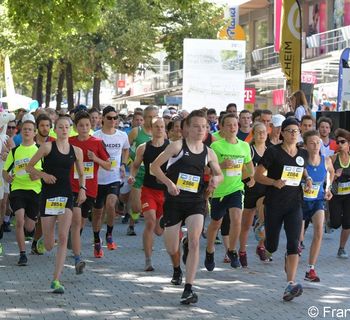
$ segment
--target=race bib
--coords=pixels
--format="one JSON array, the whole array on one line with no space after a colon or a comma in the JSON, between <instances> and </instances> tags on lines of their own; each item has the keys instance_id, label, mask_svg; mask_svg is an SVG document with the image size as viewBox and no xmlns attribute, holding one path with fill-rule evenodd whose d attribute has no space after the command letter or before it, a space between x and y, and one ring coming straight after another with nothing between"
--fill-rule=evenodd
<instances>
[{"instance_id":1,"label":"race bib","mask_svg":"<svg viewBox=\"0 0 350 320\"><path fill-rule=\"evenodd\" d=\"M302 178L303 172L304 169L302 167L290 166L284 165L283 171L282 174L281 179L284 180L286 185L289 186L299 186L300 182Z\"/></svg>"},{"instance_id":2,"label":"race bib","mask_svg":"<svg viewBox=\"0 0 350 320\"><path fill-rule=\"evenodd\" d=\"M65 209L68 198L66 197L56 197L54 198L50 198L46 200L45 210L45 214L48 215L61 215L65 213Z\"/></svg>"},{"instance_id":3,"label":"race bib","mask_svg":"<svg viewBox=\"0 0 350 320\"><path fill-rule=\"evenodd\" d=\"M313 200L317 199L318 194L320 189L320 185L317 185L313 184L311 189L307 190L306 189L306 185L303 185L303 194L305 199L308 199Z\"/></svg>"},{"instance_id":4,"label":"race bib","mask_svg":"<svg viewBox=\"0 0 350 320\"><path fill-rule=\"evenodd\" d=\"M350 194L350 182L344 182L342 183L338 183L338 195L346 195Z\"/></svg>"},{"instance_id":5,"label":"race bib","mask_svg":"<svg viewBox=\"0 0 350 320\"><path fill-rule=\"evenodd\" d=\"M25 159L16 160L14 163L14 171L15 175L19 176L23 175L27 174L26 173L25 169L30 160L29 158L25 158Z\"/></svg>"},{"instance_id":6,"label":"race bib","mask_svg":"<svg viewBox=\"0 0 350 320\"><path fill-rule=\"evenodd\" d=\"M84 170L84 175L85 179L93 179L94 177L94 162L83 162ZM75 164L74 166L74 179L78 179L79 178L77 170Z\"/></svg>"},{"instance_id":7,"label":"race bib","mask_svg":"<svg viewBox=\"0 0 350 320\"><path fill-rule=\"evenodd\" d=\"M111 162L111 170L115 170L117 167L117 161L115 157L112 157L110 158Z\"/></svg>"},{"instance_id":8,"label":"race bib","mask_svg":"<svg viewBox=\"0 0 350 320\"><path fill-rule=\"evenodd\" d=\"M242 171L244 160L243 158L238 158L240 159L236 159L230 160L233 162L233 166L231 168L227 168L226 171L226 175L232 177L234 177L241 176L242 172Z\"/></svg>"},{"instance_id":9,"label":"race bib","mask_svg":"<svg viewBox=\"0 0 350 320\"><path fill-rule=\"evenodd\" d=\"M176 186L181 190L182 190L195 193L198 192L200 177L184 173L179 173L179 175Z\"/></svg>"}]
</instances>

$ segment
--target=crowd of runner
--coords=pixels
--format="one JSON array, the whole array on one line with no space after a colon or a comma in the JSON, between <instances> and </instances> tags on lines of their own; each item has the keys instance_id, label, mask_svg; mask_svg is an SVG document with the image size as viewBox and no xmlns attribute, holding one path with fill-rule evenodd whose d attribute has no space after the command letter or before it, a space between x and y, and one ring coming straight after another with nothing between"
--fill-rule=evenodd
<instances>
[{"instance_id":1,"label":"crowd of runner","mask_svg":"<svg viewBox=\"0 0 350 320\"><path fill-rule=\"evenodd\" d=\"M197 303L198 297L192 288L200 259L200 236L206 238L206 248L202 258L207 271L215 270L215 244L222 238L226 253L222 260L233 268L248 267L248 257L254 253L246 250L249 233L253 229L257 242L255 252L263 263L270 263L278 247L281 229L283 224L287 240L284 268L287 280L282 300L289 301L303 293L303 287L295 279L300 256L304 246L304 235L311 222L313 235L305 276L305 281L320 282L316 267L324 233L341 227L337 258L348 258L345 248L350 232L350 161L349 154L350 132L339 127L333 132L331 118L321 117L316 122L310 113L303 92L296 92L289 99L291 113L275 114L268 110L242 111L238 114L236 105L231 103L218 115L214 109L204 109L188 112L170 107L160 114L157 107L149 106L144 109L137 109L130 115L118 114L114 107L108 105L102 112L80 105L68 114L60 114L50 109L37 110L33 115L19 109L15 120L8 123L1 147L2 178L0 182L0 255L6 248L6 233L14 226L19 251L18 266L29 265L25 239L31 239L31 254L41 255L57 246L56 258L51 285L52 292L63 294L65 289L60 280L68 249L73 250L76 275L82 274L86 266L81 250L81 234L88 218L91 222L94 242L93 254L96 259L104 258L103 242L109 251L117 249L113 228L116 216L123 215L122 223L128 223L127 235L136 236L134 225L141 214L144 218L143 244L145 257L144 272L152 272L156 266L152 259L153 235L162 236L173 266L171 284L181 286L183 279L181 260L185 268L185 283L181 304ZM100 233L106 221L106 234ZM184 224L187 230L186 235L181 231Z\"/></svg>"}]
</instances>

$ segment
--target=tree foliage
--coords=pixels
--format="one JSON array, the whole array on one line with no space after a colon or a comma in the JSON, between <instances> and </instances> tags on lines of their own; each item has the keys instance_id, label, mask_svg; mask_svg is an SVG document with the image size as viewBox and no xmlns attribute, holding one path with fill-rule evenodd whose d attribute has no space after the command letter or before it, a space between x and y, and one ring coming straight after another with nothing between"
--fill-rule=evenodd
<instances>
[{"instance_id":1,"label":"tree foliage","mask_svg":"<svg viewBox=\"0 0 350 320\"><path fill-rule=\"evenodd\" d=\"M73 78L68 80L72 87L74 82L75 89L87 89L92 87L96 80L100 81L108 78L108 69L113 72L133 74L141 63L146 64L152 59L152 54L162 45L167 52L169 59L182 60L182 45L184 37L215 38L218 29L222 22L222 11L211 4L200 0L52 0L4 0L0 6L0 55L10 55L16 88L20 87L24 91L31 92L38 76L46 83L52 82L52 92L57 86L59 75L64 62L73 73ZM53 63L52 79L45 79L48 62Z\"/></svg>"}]
</instances>

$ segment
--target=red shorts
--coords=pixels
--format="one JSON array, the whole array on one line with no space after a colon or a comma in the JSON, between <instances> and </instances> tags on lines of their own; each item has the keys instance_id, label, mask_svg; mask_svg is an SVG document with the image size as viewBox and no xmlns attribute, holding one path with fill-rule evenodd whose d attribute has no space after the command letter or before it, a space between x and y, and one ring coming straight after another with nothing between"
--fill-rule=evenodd
<instances>
[{"instance_id":1,"label":"red shorts","mask_svg":"<svg viewBox=\"0 0 350 320\"><path fill-rule=\"evenodd\" d=\"M164 191L150 188L143 186L142 185L141 193L141 197L142 213L143 213L150 210L155 210L156 212L156 218L159 219L163 214L164 195Z\"/></svg>"}]
</instances>

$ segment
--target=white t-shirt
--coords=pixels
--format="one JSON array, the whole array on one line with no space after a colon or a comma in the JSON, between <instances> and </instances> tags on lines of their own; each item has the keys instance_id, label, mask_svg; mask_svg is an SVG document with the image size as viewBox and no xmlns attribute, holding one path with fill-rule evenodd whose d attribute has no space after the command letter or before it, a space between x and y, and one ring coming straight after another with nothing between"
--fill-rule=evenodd
<instances>
[{"instance_id":1,"label":"white t-shirt","mask_svg":"<svg viewBox=\"0 0 350 320\"><path fill-rule=\"evenodd\" d=\"M304 106L300 105L295 111L295 118L297 118L300 122L302 118L302 117L307 114Z\"/></svg>"},{"instance_id":2,"label":"white t-shirt","mask_svg":"<svg viewBox=\"0 0 350 320\"><path fill-rule=\"evenodd\" d=\"M105 185L120 181L122 180L120 174L120 168L122 157L122 149L129 149L130 147L127 134L126 133L116 129L115 134L106 134L99 130L94 132L93 136L102 139L105 145L111 161L112 162L112 166L111 170L105 170L100 165L98 173L98 185Z\"/></svg>"}]
</instances>

